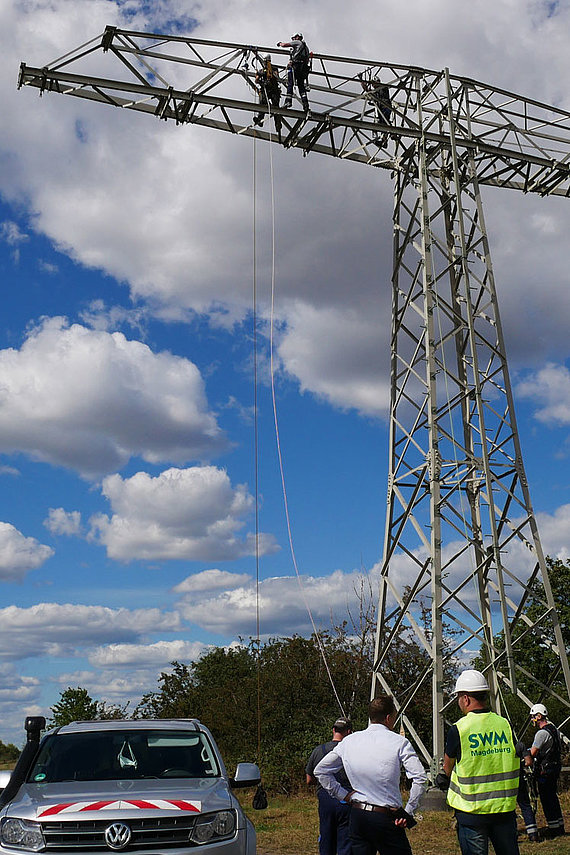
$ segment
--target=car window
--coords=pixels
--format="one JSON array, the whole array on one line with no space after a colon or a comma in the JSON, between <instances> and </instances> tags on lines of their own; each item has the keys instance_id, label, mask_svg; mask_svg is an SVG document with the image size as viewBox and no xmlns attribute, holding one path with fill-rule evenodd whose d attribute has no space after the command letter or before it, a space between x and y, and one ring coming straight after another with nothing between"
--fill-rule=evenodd
<instances>
[{"instance_id":1,"label":"car window","mask_svg":"<svg viewBox=\"0 0 570 855\"><path fill-rule=\"evenodd\" d=\"M192 731L142 730L126 730L56 734L46 739L28 776L28 781L37 783L75 780L82 781L157 778L199 778L220 776L220 770L213 747L205 733Z\"/></svg>"}]
</instances>

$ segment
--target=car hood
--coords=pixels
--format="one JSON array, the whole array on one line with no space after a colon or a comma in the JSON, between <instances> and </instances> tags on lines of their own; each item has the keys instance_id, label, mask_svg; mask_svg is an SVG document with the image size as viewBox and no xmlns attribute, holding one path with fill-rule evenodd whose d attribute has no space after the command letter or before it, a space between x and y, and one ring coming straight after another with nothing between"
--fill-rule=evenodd
<instances>
[{"instance_id":1,"label":"car hood","mask_svg":"<svg viewBox=\"0 0 570 855\"><path fill-rule=\"evenodd\" d=\"M236 807L237 803L226 780L218 779L167 780L148 779L137 781L122 780L118 781L42 783L28 783L21 786L16 796L2 811L2 815L13 816L34 820L76 821L83 819L129 818L184 813L188 815Z\"/></svg>"}]
</instances>

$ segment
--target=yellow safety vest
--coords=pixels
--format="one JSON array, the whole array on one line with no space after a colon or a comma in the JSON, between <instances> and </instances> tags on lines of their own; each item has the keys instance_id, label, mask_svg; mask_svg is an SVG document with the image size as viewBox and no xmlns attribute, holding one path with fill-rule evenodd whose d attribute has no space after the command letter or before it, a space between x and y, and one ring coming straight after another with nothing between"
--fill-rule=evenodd
<instances>
[{"instance_id":1,"label":"yellow safety vest","mask_svg":"<svg viewBox=\"0 0 570 855\"><path fill-rule=\"evenodd\" d=\"M452 771L447 800L451 807L464 812L479 814L490 814L510 812L515 809L519 783L520 761L516 754L511 727L506 719L492 712L480 713L470 712L456 723L460 738L461 758L455 765Z\"/></svg>"}]
</instances>

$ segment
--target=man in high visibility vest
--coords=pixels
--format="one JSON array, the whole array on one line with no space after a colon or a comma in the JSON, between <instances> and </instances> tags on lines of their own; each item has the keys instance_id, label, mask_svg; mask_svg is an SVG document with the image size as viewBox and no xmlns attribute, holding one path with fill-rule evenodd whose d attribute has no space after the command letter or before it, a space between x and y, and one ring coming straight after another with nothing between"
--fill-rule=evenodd
<instances>
[{"instance_id":1,"label":"man in high visibility vest","mask_svg":"<svg viewBox=\"0 0 570 855\"><path fill-rule=\"evenodd\" d=\"M485 676L479 671L465 670L458 677L455 688L458 705L463 715L447 733L443 770L449 781L447 801L454 809L457 822L457 833L462 855L487 855L491 841L496 855L519 855L516 821L516 802L519 784L520 762L516 752L511 728L508 720L489 710L489 688Z\"/></svg>"}]
</instances>

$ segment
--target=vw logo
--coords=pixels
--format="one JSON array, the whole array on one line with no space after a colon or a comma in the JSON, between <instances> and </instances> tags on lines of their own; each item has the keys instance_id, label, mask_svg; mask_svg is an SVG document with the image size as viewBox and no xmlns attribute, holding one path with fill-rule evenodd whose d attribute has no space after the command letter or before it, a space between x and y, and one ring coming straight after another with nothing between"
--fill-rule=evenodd
<instances>
[{"instance_id":1,"label":"vw logo","mask_svg":"<svg viewBox=\"0 0 570 855\"><path fill-rule=\"evenodd\" d=\"M129 826L123 823L116 822L110 825L105 830L104 835L107 845L114 850L122 850L127 846L131 839L131 830Z\"/></svg>"}]
</instances>

